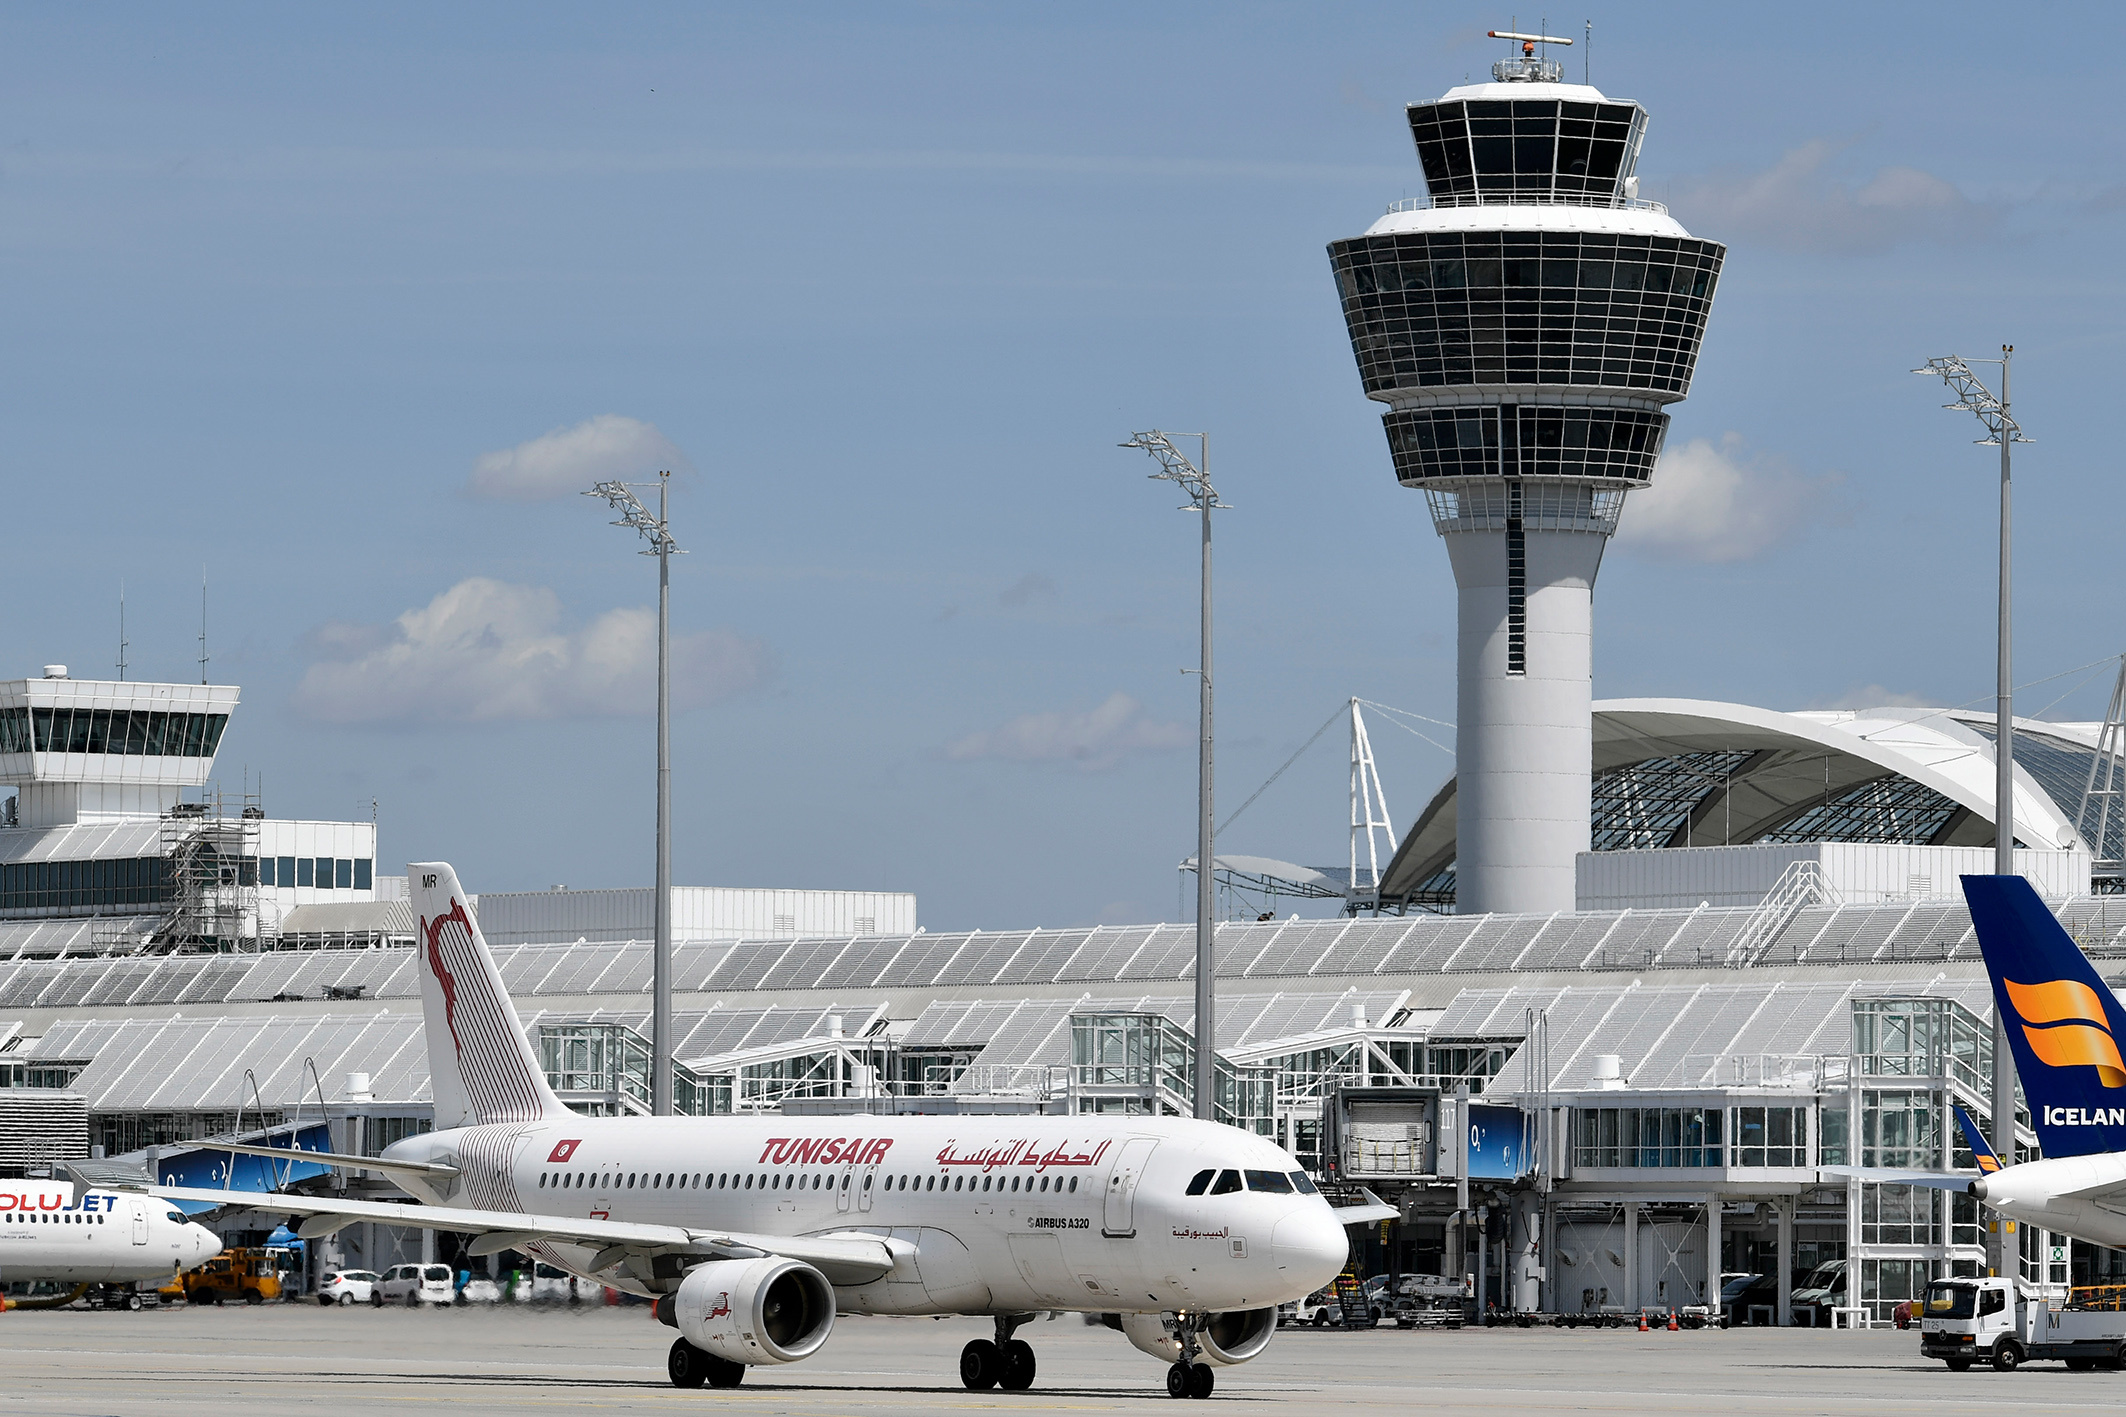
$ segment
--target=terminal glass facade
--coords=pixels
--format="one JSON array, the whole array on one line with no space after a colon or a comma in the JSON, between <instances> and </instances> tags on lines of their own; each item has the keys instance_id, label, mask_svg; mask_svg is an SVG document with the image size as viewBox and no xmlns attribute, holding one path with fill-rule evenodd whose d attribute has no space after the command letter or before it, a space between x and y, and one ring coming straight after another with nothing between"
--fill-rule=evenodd
<instances>
[{"instance_id":1,"label":"terminal glass facade","mask_svg":"<svg viewBox=\"0 0 2126 1417\"><path fill-rule=\"evenodd\" d=\"M1723 1141L1725 1109L1717 1107L1603 1107L1578 1110L1575 1165L1593 1168L1719 1168L1726 1165Z\"/></svg>"}]
</instances>

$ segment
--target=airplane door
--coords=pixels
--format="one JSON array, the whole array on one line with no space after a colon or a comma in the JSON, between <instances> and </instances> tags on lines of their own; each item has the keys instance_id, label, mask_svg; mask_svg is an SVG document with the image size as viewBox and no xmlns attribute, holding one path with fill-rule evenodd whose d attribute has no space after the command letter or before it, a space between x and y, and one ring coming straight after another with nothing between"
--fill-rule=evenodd
<instances>
[{"instance_id":1,"label":"airplane door","mask_svg":"<svg viewBox=\"0 0 2126 1417\"><path fill-rule=\"evenodd\" d=\"M1158 1143L1157 1138L1132 1138L1122 1146L1109 1177L1105 1195L1103 1233L1110 1238L1129 1238L1135 1235L1133 1216L1134 1195L1146 1160Z\"/></svg>"},{"instance_id":2,"label":"airplane door","mask_svg":"<svg viewBox=\"0 0 2126 1417\"><path fill-rule=\"evenodd\" d=\"M131 1202L132 1245L144 1246L148 1243L149 1233L148 1216L145 1202L136 1199Z\"/></svg>"},{"instance_id":3,"label":"airplane door","mask_svg":"<svg viewBox=\"0 0 2126 1417\"><path fill-rule=\"evenodd\" d=\"M868 1212L872 1209L873 1192L876 1184L878 1168L876 1163L861 1169L856 1181L858 1209L862 1212Z\"/></svg>"}]
</instances>

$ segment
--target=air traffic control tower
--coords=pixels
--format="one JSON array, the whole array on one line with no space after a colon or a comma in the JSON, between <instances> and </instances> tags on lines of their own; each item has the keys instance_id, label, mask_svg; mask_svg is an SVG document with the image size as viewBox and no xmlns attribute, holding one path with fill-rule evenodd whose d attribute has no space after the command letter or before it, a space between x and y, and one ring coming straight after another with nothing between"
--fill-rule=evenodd
<instances>
[{"instance_id":1,"label":"air traffic control tower","mask_svg":"<svg viewBox=\"0 0 2126 1417\"><path fill-rule=\"evenodd\" d=\"M1648 120L1644 108L1562 80L1562 65L1536 54L1544 37L1492 32L1519 45L1520 55L1494 64L1491 83L1468 85L1406 110L1430 195L1396 204L1364 234L1329 247L1365 395L1388 405L1384 430L1399 482L1423 490L1458 583L1457 909L1460 913L1573 911L1575 855L1589 849L1591 769L1591 592L1628 490L1648 485L1674 403L1687 394L1725 248L1690 236L1659 204L1638 200L1634 171Z\"/></svg>"}]
</instances>

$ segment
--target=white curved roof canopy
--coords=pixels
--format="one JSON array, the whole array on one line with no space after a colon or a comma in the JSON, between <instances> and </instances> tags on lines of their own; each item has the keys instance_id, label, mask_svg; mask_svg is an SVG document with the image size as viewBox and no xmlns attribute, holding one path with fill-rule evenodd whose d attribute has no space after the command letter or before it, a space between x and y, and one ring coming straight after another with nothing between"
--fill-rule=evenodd
<instances>
[{"instance_id":1,"label":"white curved roof canopy","mask_svg":"<svg viewBox=\"0 0 2126 1417\"><path fill-rule=\"evenodd\" d=\"M1647 698L1598 701L1593 707L1596 848L1742 844L1812 827L1805 840L1884 840L1883 835L1854 835L1841 815L1862 788L1866 811L1896 810L1927 845L1989 845L1993 839L1994 760L1990 716L1959 710L1895 707L1848 711L1785 712L1715 701ZM2018 840L2026 846L2087 848L2076 827L2081 784L2101 726L2019 719L2014 808ZM1421 897L1455 858L1455 782L1451 778L1428 803L1383 876L1379 895L1385 902ZM1646 764L1654 785L1678 788L1660 803L1648 803L1621 771Z\"/></svg>"}]
</instances>

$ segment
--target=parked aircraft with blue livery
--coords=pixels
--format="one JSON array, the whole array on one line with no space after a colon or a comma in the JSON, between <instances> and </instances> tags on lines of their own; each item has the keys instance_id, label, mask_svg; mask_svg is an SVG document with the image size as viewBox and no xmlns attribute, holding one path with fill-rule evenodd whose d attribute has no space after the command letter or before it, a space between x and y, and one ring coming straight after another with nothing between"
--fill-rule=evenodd
<instances>
[{"instance_id":1,"label":"parked aircraft with blue livery","mask_svg":"<svg viewBox=\"0 0 2126 1417\"><path fill-rule=\"evenodd\" d=\"M2126 1035L2126 1009L2025 878L2018 876L1963 876L1963 887L2043 1158L2017 1164L1996 1155L1961 1108L1956 1112L1981 1175L1975 1180L1963 1175L1826 1167L1871 1181L1964 1191L2006 1218L2105 1246L2126 1246L2126 1063L2118 1041Z\"/></svg>"}]
</instances>

